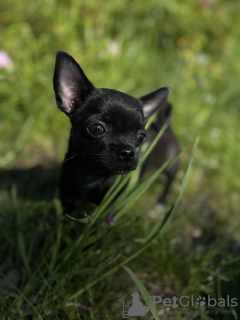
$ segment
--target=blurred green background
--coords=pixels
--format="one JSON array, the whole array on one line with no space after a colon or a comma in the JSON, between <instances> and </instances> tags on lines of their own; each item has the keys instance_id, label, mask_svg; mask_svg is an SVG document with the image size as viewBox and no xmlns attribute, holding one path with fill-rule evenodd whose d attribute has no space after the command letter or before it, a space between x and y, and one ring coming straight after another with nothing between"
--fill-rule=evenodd
<instances>
[{"instance_id":1,"label":"blurred green background","mask_svg":"<svg viewBox=\"0 0 240 320\"><path fill-rule=\"evenodd\" d=\"M4 169L27 168L40 164L48 167L62 161L66 149L70 126L68 118L56 108L52 83L55 55L58 50L66 51L75 58L91 81L98 87L111 88L139 97L164 85L170 85L172 89L169 100L174 106L172 126L182 146L199 134L200 140L196 153L188 187L176 213L176 219L181 218L182 224L172 233L171 246L180 245L182 240L186 245L207 234L208 239L204 250L208 251L209 238L220 239L226 236L230 237L229 243L234 243L238 254L240 246L240 219L239 215L240 201L240 164L239 160L240 148L240 89L240 40L240 2L236 0L196 0L192 1L170 0L166 1L156 0L143 1L131 0L114 1L74 0L55 0L20 1L13 0L0 2L0 56L7 55L13 61L0 60L0 167ZM189 152L185 152L181 157L181 168L172 195L173 200L179 189L179 183L189 158ZM152 193L144 197L143 210L149 210L147 203L154 203ZM34 183L39 183L36 176ZM202 243L199 250L203 250Z\"/></svg>"},{"instance_id":2,"label":"blurred green background","mask_svg":"<svg viewBox=\"0 0 240 320\"><path fill-rule=\"evenodd\" d=\"M0 3L0 49L5 51L13 61L13 67L0 69L0 122L0 147L1 151L0 162L1 167L27 167L38 164L46 164L62 160L66 149L70 125L67 117L56 108L52 86L52 79L56 50L62 50L68 52L78 61L89 78L96 86L116 89L137 97L154 90L163 85L169 85L173 88L169 100L174 104L173 126L182 146L197 134L201 133L201 140L197 153L189 191L196 200L205 196L219 213L224 212L231 221L238 217L240 180L239 143L240 134L239 123L239 106L240 94L239 90L240 68L239 54L240 50L239 37L240 23L239 18L240 1L200 0L189 3L175 0L163 1L123 1L119 3L114 1L50 1L10 1Z\"/></svg>"}]
</instances>

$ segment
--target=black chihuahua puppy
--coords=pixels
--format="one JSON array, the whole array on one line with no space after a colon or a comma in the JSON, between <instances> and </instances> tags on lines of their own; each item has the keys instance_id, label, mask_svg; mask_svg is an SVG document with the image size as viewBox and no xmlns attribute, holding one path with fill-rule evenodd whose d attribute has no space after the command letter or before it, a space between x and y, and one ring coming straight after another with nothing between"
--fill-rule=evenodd
<instances>
[{"instance_id":1,"label":"black chihuahua puppy","mask_svg":"<svg viewBox=\"0 0 240 320\"><path fill-rule=\"evenodd\" d=\"M166 86L159 89L138 99L116 90L96 88L88 79L81 68L73 58L65 52L58 51L56 59L53 84L58 108L69 117L72 125L69 142L69 146L63 163L60 181L60 195L63 206L70 212L75 208L90 202L99 205L104 196L115 180L117 176L135 170L138 164L138 154L136 150L143 142L146 135L145 128L145 120L166 104L170 89Z\"/></svg>"}]
</instances>

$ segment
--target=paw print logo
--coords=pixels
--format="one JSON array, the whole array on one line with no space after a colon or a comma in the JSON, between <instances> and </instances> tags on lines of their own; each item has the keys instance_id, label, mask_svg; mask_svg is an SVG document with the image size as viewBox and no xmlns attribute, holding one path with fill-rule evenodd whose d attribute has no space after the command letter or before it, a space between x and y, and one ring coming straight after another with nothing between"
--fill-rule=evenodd
<instances>
[{"instance_id":1,"label":"paw print logo","mask_svg":"<svg viewBox=\"0 0 240 320\"><path fill-rule=\"evenodd\" d=\"M206 305L206 303L205 299L206 301L205 297L202 297L200 296L196 298L197 302L196 300L196 304L202 307L202 306Z\"/></svg>"}]
</instances>

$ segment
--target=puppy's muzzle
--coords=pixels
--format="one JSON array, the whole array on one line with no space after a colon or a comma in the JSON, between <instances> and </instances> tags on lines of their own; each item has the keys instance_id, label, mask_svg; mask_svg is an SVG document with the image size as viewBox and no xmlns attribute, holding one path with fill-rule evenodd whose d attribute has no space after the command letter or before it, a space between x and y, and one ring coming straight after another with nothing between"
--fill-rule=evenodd
<instances>
[{"instance_id":1,"label":"puppy's muzzle","mask_svg":"<svg viewBox=\"0 0 240 320\"><path fill-rule=\"evenodd\" d=\"M116 150L116 154L119 160L122 162L128 163L134 160L135 155L135 151L134 150L131 146L125 145L120 147Z\"/></svg>"}]
</instances>

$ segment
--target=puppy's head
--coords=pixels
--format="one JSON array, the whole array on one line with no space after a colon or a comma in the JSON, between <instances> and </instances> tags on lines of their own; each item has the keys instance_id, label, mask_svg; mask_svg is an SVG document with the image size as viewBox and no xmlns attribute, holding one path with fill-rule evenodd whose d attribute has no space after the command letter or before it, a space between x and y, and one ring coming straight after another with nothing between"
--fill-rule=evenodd
<instances>
[{"instance_id":1,"label":"puppy's head","mask_svg":"<svg viewBox=\"0 0 240 320\"><path fill-rule=\"evenodd\" d=\"M64 52L57 53L53 82L57 105L59 109L69 116L72 126L71 134L69 144L69 160L72 155L75 162L90 168L94 172L98 172L102 174L120 174L127 173L132 170L136 169L138 162L138 156L136 150L142 143L146 135L145 130L145 119L150 116L166 102L170 91L170 87L163 87L153 92L138 99L116 90L96 88L88 79L81 68L73 58Z\"/></svg>"}]
</instances>

